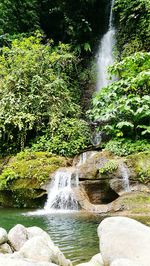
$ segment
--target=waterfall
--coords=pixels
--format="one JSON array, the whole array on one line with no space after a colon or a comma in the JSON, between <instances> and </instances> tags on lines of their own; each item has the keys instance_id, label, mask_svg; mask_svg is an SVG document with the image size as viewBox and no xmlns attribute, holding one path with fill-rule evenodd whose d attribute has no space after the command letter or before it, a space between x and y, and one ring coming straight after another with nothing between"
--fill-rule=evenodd
<instances>
[{"instance_id":1,"label":"waterfall","mask_svg":"<svg viewBox=\"0 0 150 266\"><path fill-rule=\"evenodd\" d=\"M76 166L80 166L85 163L87 163L85 162L97 153L96 151L88 151L86 152L85 152L79 155L79 160L77 164L76 165Z\"/></svg>"},{"instance_id":2,"label":"waterfall","mask_svg":"<svg viewBox=\"0 0 150 266\"><path fill-rule=\"evenodd\" d=\"M121 165L120 163L119 169L122 177L122 181L123 189L125 192L130 192L131 190L130 191L129 176L129 170L125 164L123 162Z\"/></svg>"},{"instance_id":3,"label":"waterfall","mask_svg":"<svg viewBox=\"0 0 150 266\"><path fill-rule=\"evenodd\" d=\"M97 67L98 74L97 81L97 90L99 90L107 85L112 82L109 79L107 71L108 67L113 64L113 49L115 42L115 30L113 26L113 11L114 1L116 0L112 0L110 12L109 22L109 26L108 31L104 35L101 41L98 54Z\"/></svg>"},{"instance_id":4,"label":"waterfall","mask_svg":"<svg viewBox=\"0 0 150 266\"><path fill-rule=\"evenodd\" d=\"M73 188L78 187L78 177L77 173L73 172L75 171L74 168L70 167L66 168L57 170L51 182L48 193L48 199L44 208L47 211L60 209L58 210L78 210L78 203L75 196L73 189Z\"/></svg>"}]
</instances>

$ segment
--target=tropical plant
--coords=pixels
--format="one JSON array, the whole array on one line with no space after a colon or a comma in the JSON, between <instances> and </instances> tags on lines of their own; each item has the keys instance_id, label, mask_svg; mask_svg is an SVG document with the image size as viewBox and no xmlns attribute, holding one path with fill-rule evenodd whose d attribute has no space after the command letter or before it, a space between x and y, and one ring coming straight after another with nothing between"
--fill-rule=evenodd
<instances>
[{"instance_id":1,"label":"tropical plant","mask_svg":"<svg viewBox=\"0 0 150 266\"><path fill-rule=\"evenodd\" d=\"M150 62L150 54L141 52L125 58L124 60L120 62L115 64L110 70L112 75L116 75L119 79L107 87L100 90L100 91L93 99L93 107L90 112L90 118L98 122L101 130L113 137L128 137L136 139L139 137L149 138L150 130L149 118L150 116L150 68L149 70Z\"/></svg>"},{"instance_id":2,"label":"tropical plant","mask_svg":"<svg viewBox=\"0 0 150 266\"><path fill-rule=\"evenodd\" d=\"M11 152L19 149L23 149L26 144L36 135L41 134L48 128L51 135L65 117L71 118L75 117L78 118L80 114L80 108L78 104L80 96L80 92L77 80L77 68L78 60L74 53L71 51L70 46L60 43L57 47L53 47L53 42L50 42L45 45L41 44L41 37L38 32L36 37L32 36L28 38L24 38L13 40L11 48L7 47L2 47L0 55L0 130L1 152Z\"/></svg>"},{"instance_id":3,"label":"tropical plant","mask_svg":"<svg viewBox=\"0 0 150 266\"><path fill-rule=\"evenodd\" d=\"M130 55L135 52L140 51L149 51L150 43L150 2L147 0L116 0L114 9L115 13L116 24L117 30L117 36L118 46L121 53L125 56Z\"/></svg>"}]
</instances>

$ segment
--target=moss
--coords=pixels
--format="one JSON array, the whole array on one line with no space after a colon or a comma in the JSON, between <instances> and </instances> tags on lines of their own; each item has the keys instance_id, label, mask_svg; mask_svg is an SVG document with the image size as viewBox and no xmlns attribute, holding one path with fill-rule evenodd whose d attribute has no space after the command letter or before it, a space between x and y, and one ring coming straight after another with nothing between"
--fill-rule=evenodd
<instances>
[{"instance_id":1,"label":"moss","mask_svg":"<svg viewBox=\"0 0 150 266\"><path fill-rule=\"evenodd\" d=\"M0 189L9 189L11 190L24 188L40 188L48 179L51 173L52 173L58 169L59 167L66 166L67 162L65 158L57 156L53 156L52 154L45 152L29 152L25 151L18 154L14 157L11 158L8 163L4 167L0 176Z\"/></svg>"},{"instance_id":2,"label":"moss","mask_svg":"<svg viewBox=\"0 0 150 266\"><path fill-rule=\"evenodd\" d=\"M150 196L144 195L140 195L141 194L131 197L126 197L128 198L124 199L124 203L130 204L134 204L134 203L138 204L142 204L143 202L143 204L148 203L150 203Z\"/></svg>"},{"instance_id":3,"label":"moss","mask_svg":"<svg viewBox=\"0 0 150 266\"><path fill-rule=\"evenodd\" d=\"M133 172L134 170L135 175L135 178L141 182L146 184L146 183L150 182L150 152L146 151L147 152L141 152L137 154L127 156L126 158L126 162L130 170L131 168Z\"/></svg>"},{"instance_id":4,"label":"moss","mask_svg":"<svg viewBox=\"0 0 150 266\"><path fill-rule=\"evenodd\" d=\"M99 169L99 173L102 174L112 173L113 172L117 170L118 168L118 162L115 160L111 160L107 162L106 163L103 167Z\"/></svg>"},{"instance_id":5,"label":"moss","mask_svg":"<svg viewBox=\"0 0 150 266\"><path fill-rule=\"evenodd\" d=\"M0 206L3 207L15 207L32 208L38 208L43 207L47 197L45 191L44 191L40 189L17 189L13 191L8 190L4 190L0 191Z\"/></svg>"}]
</instances>

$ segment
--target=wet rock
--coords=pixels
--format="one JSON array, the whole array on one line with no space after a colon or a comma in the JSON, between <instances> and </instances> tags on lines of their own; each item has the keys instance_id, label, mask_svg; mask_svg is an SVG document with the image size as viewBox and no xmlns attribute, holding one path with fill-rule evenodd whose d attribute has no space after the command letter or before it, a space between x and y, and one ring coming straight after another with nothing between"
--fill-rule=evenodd
<instances>
[{"instance_id":1,"label":"wet rock","mask_svg":"<svg viewBox=\"0 0 150 266\"><path fill-rule=\"evenodd\" d=\"M104 265L115 265L111 264L116 261L115 260L123 258L129 260L133 261L138 264L142 266L149 266L150 258L149 246L150 244L150 228L132 219L124 217L110 217L102 221L98 228L98 234L100 238L100 248L103 260L104 260ZM117 265L121 266L122 265L116 264Z\"/></svg>"},{"instance_id":2,"label":"wet rock","mask_svg":"<svg viewBox=\"0 0 150 266\"><path fill-rule=\"evenodd\" d=\"M8 236L6 230L2 228L0 228L0 245L7 242L8 240Z\"/></svg>"},{"instance_id":3,"label":"wet rock","mask_svg":"<svg viewBox=\"0 0 150 266\"><path fill-rule=\"evenodd\" d=\"M18 224L10 230L8 234L8 239L10 243L10 244L15 251L19 251L20 249L28 239L28 234L27 230L23 225L19 224Z\"/></svg>"},{"instance_id":4,"label":"wet rock","mask_svg":"<svg viewBox=\"0 0 150 266\"><path fill-rule=\"evenodd\" d=\"M1 245L0 246L0 253L1 253L5 254L6 252L6 254L9 253L11 254L12 252L12 250L10 246L6 243L5 243Z\"/></svg>"}]
</instances>

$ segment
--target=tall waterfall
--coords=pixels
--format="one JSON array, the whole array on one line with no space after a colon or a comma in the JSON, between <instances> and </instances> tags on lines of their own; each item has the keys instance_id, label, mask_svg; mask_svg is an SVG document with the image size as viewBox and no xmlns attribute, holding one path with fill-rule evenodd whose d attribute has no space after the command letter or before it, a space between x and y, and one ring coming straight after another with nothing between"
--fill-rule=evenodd
<instances>
[{"instance_id":1,"label":"tall waterfall","mask_svg":"<svg viewBox=\"0 0 150 266\"><path fill-rule=\"evenodd\" d=\"M57 170L54 176L50 185L48 195L48 199L44 208L47 211L60 209L58 210L78 210L78 203L75 196L73 189L74 188L78 186L78 177L77 173L74 172L74 168L69 167L67 168Z\"/></svg>"},{"instance_id":2,"label":"tall waterfall","mask_svg":"<svg viewBox=\"0 0 150 266\"><path fill-rule=\"evenodd\" d=\"M97 91L106 86L111 82L109 79L107 71L108 67L112 64L113 64L113 49L115 42L115 30L113 26L113 11L114 1L116 0L112 0L110 12L109 22L109 26L108 31L104 35L101 41L98 54L97 67L98 74L97 81Z\"/></svg>"}]
</instances>

